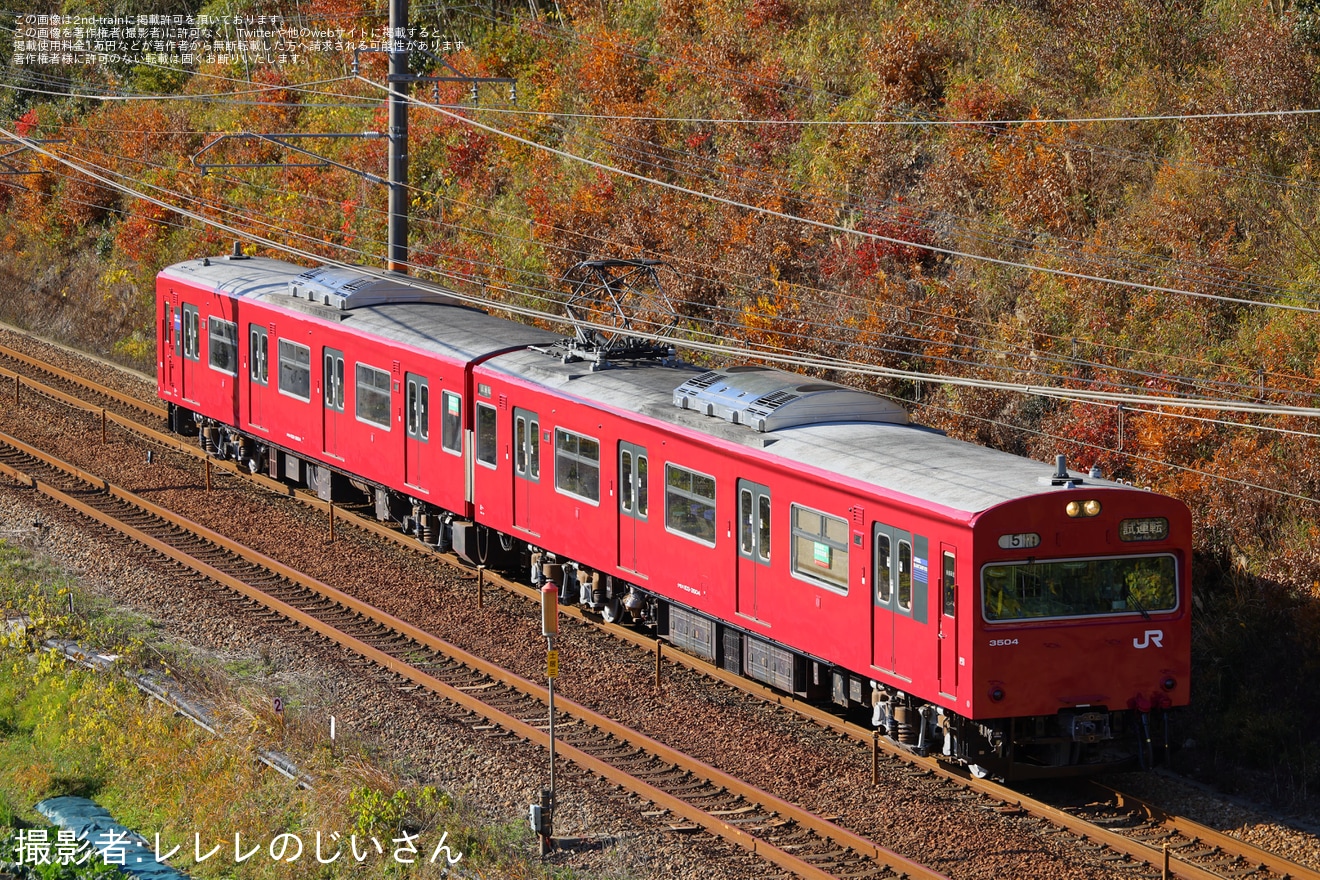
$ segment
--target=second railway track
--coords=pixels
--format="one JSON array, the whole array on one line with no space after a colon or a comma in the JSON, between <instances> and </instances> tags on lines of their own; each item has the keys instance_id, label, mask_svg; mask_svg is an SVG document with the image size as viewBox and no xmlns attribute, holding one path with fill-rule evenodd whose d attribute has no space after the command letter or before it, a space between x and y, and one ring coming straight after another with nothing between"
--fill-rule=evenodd
<instances>
[{"instance_id":1,"label":"second railway track","mask_svg":"<svg viewBox=\"0 0 1320 880\"><path fill-rule=\"evenodd\" d=\"M546 690L341 592L91 475L50 457L12 437L0 433L0 471L128 537L462 707L475 720L490 723L538 745L548 745ZM581 706L560 698L562 736L558 749L562 757L643 797L663 809L752 851L764 860L803 878L860 877L907 877L916 880L939 880L942 875Z\"/></svg>"},{"instance_id":2,"label":"second railway track","mask_svg":"<svg viewBox=\"0 0 1320 880\"><path fill-rule=\"evenodd\" d=\"M1126 876L1159 877L1164 843L1171 853L1171 876L1201 880L1248 877L1258 880L1287 877L1316 880L1320 874L1201 825L1161 813L1158 809L1116 792L1107 806L1103 796L1073 807L1071 813L985 781L968 780L931 762L902 755L902 760L912 760L922 773L936 773L978 792L1002 810L1019 810L1094 842L1086 845L1104 849L1096 855L1098 861L1112 864ZM815 723L834 728L865 745L873 743L869 734L830 715L799 704L792 707ZM786 699L755 684L737 679L697 659L683 656L679 662L780 703ZM114 420L152 439L201 457L201 450L126 417ZM756 824L759 814L745 805L723 804L714 812L735 818L739 827ZM407 538L369 520L357 524L419 549ZM659 650L642 635L616 629L612 632L644 648ZM50 396L78 406L72 396L57 391ZM27 378L24 384L41 393L47 393L35 379ZM507 588L530 595L530 588L509 584ZM350 514L339 511L340 520L356 521ZM95 414L98 406L83 403L81 407ZM288 488L275 483L271 486L289 495ZM464 686L492 690L484 683ZM302 499L325 509L323 502ZM136 412L150 412L145 406Z\"/></svg>"}]
</instances>

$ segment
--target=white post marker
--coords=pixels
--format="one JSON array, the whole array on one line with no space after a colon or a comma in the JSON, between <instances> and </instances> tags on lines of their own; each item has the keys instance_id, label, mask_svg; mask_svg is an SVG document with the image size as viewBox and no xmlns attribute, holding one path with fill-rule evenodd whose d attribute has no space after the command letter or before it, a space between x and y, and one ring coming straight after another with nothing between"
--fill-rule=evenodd
<instances>
[{"instance_id":1,"label":"white post marker","mask_svg":"<svg viewBox=\"0 0 1320 880\"><path fill-rule=\"evenodd\" d=\"M549 751L550 765L548 810L543 810L540 842L542 856L547 852L553 834L553 817L555 806L555 738L554 683L558 675L558 652L554 645L558 630L558 588L554 585L546 585L541 590L542 631L547 643L547 667L549 722Z\"/></svg>"}]
</instances>

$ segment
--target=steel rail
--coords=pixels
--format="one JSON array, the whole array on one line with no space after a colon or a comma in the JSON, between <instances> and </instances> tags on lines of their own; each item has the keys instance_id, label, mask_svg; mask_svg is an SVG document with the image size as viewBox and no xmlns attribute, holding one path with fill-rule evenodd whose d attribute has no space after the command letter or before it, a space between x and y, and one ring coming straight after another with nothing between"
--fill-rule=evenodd
<instances>
[{"instance_id":1,"label":"steel rail","mask_svg":"<svg viewBox=\"0 0 1320 880\"><path fill-rule=\"evenodd\" d=\"M1138 862L1153 866L1162 865L1164 849L1096 824L988 779L979 779L936 759L917 756L830 712L808 704L682 651L665 652L663 658L790 710L808 720L880 752L1004 804L1050 822L1082 838L1092 840ZM116 417L122 427L196 458L213 461L211 466L253 480L276 493L292 497L339 520L430 557L442 559L469 573L473 570L452 554L441 554L383 523L356 515L262 475L252 475L229 462L212 459L199 447L171 435ZM1226 853L1266 867L1291 880L1320 880L1319 873L1186 818L1172 816L1150 805L1150 810L1167 817L1163 824L1183 835L1218 847ZM1172 876L1189 880L1224 880L1224 875L1206 870L1173 851L1169 853ZM661 651L661 641L628 628L604 626L602 631L652 654ZM491 583L538 603L540 594L532 588L489 572L485 576ZM602 624L575 606L562 606L560 611L596 628ZM1145 810L1148 804L1120 792L1121 797ZM69 404L84 409L96 408L71 398ZM55 391L59 400L68 397Z\"/></svg>"},{"instance_id":2,"label":"steel rail","mask_svg":"<svg viewBox=\"0 0 1320 880\"><path fill-rule=\"evenodd\" d=\"M1087 784L1111 798L1119 808L1136 810L1157 826L1191 841L1214 848L1232 856L1239 856L1287 880L1320 880L1319 872L1263 850L1256 850L1250 853L1243 853L1244 841L1220 831L1171 813L1145 800L1123 792L1097 780L1088 780Z\"/></svg>"},{"instance_id":3,"label":"steel rail","mask_svg":"<svg viewBox=\"0 0 1320 880\"><path fill-rule=\"evenodd\" d=\"M31 368L55 377L97 394L108 397L126 406L148 414L165 418L167 413L165 408L104 386L0 344L0 355L23 364ZM74 406L87 407L86 403L63 395L64 402L71 402Z\"/></svg>"},{"instance_id":4,"label":"steel rail","mask_svg":"<svg viewBox=\"0 0 1320 880\"><path fill-rule=\"evenodd\" d=\"M93 520L218 583L414 683L424 687L528 741L548 748L549 734L536 725L517 718L312 615L25 472L0 462L1 472ZM548 701L547 690L372 606L93 475L46 454L1 432L0 442L105 494L201 539L326 599L342 610L355 614L486 676L543 704ZM749 802L768 815L784 818L830 842L913 880L948 880L945 876L717 769L628 728L573 701L560 698L562 710L586 724ZM559 741L557 752L586 770L625 788L778 866L810 880L824 880L837 876L573 745Z\"/></svg>"}]
</instances>

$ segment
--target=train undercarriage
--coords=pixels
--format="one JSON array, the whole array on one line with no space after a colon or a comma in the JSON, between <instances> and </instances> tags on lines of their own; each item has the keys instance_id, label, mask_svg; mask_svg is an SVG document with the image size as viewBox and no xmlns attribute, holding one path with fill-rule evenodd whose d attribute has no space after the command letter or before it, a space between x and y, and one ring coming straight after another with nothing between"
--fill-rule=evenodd
<instances>
[{"instance_id":1,"label":"train undercarriage","mask_svg":"<svg viewBox=\"0 0 1320 880\"><path fill-rule=\"evenodd\" d=\"M473 565L485 565L519 575L535 586L557 585L561 603L578 605L606 622L638 626L717 666L813 704L833 704L850 717L869 724L897 746L922 755L936 755L967 767L974 775L1014 780L1057 778L1156 765L1168 757L1170 734L1168 713L1159 709L1111 711L1105 707L1065 710L1051 716L973 721L865 676L797 652L549 551L494 531L427 502L357 478L170 404L169 425L176 434L195 436L208 455L237 462L252 473L311 489L327 502L372 505L378 520L391 522L438 552L453 552Z\"/></svg>"}]
</instances>

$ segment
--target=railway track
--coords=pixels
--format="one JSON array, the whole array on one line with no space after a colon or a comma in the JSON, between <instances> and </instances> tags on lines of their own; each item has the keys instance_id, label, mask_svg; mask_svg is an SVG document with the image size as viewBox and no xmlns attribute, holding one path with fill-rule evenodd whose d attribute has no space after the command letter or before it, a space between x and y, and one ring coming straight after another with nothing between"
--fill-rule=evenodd
<instances>
[{"instance_id":1,"label":"railway track","mask_svg":"<svg viewBox=\"0 0 1320 880\"><path fill-rule=\"evenodd\" d=\"M8 435L0 434L0 472L187 568L238 593L262 609L274 613L442 697L461 708L460 722L490 730L506 731L537 745L549 746L547 690L341 592L46 454ZM805 878L863 877L938 880L942 875L562 697L557 712L558 754L588 771L625 788L673 815L748 849L771 864Z\"/></svg>"},{"instance_id":2,"label":"railway track","mask_svg":"<svg viewBox=\"0 0 1320 880\"><path fill-rule=\"evenodd\" d=\"M844 721L831 712L802 703L688 655L664 651L665 658L790 709L805 720L836 731L872 751L872 763L904 761L916 772L938 777L965 790L967 796L984 798L986 808L1025 814L1086 841L1082 846L1093 849L1096 860L1122 869L1125 876L1146 877L1172 876L1198 880L1225 878L1320 880L1319 873L1185 818L1173 816L1144 801L1104 787L1091 786L1063 799L1045 802L988 780L978 780L932 759L915 756L875 737L870 731ZM299 500L327 512L331 521L348 522L430 556L439 555L385 525L330 505L306 493L295 493L282 484L257 477L257 481L283 494L296 494ZM126 417L120 424L155 442L181 449L200 459L205 457L200 448ZM640 633L617 627L607 627L609 634L655 654L658 671L664 645ZM57 392L52 394L37 381L27 377L24 386L95 413L98 407ZM757 813L743 805L722 804L716 813L747 820L755 826ZM531 588L490 575L488 581L535 602L537 595ZM564 611L594 624L595 620L573 608ZM70 385L96 384L77 376ZM217 462L215 466L239 472L226 462ZM63 372L45 364L45 372ZM0 377L8 373L0 366Z\"/></svg>"}]
</instances>

